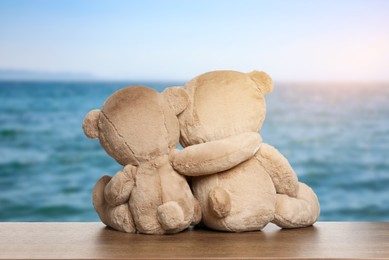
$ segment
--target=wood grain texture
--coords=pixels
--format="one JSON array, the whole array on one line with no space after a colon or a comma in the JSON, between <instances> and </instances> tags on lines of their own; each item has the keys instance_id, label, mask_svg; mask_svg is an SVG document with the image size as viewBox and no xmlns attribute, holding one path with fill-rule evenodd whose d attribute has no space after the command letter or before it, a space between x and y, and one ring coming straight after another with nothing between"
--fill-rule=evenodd
<instances>
[{"instance_id":1,"label":"wood grain texture","mask_svg":"<svg viewBox=\"0 0 389 260\"><path fill-rule=\"evenodd\" d=\"M174 258L193 259L203 258L226 259L248 259L273 258L277 259L320 258L361 258L365 259L382 258L389 258L389 223L329 222L318 222L313 227L291 230L282 230L272 225L268 225L263 232L225 233L199 229L192 230L173 235L158 236L122 233L106 228L100 223L0 223L0 259L145 259L170 259Z\"/></svg>"}]
</instances>

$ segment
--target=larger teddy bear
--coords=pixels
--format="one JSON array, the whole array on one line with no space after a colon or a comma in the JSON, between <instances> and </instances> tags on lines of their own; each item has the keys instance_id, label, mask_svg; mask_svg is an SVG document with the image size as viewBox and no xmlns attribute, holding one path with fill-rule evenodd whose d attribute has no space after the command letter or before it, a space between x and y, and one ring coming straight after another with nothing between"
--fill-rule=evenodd
<instances>
[{"instance_id":1,"label":"larger teddy bear","mask_svg":"<svg viewBox=\"0 0 389 260\"><path fill-rule=\"evenodd\" d=\"M186 84L184 88L188 93L190 100L189 104L179 116L182 146L186 147L183 151L172 153L172 160L174 168L181 173L188 176L193 176L192 187L195 196L201 204L204 225L217 230L238 232L242 231L261 230L267 223L272 222L283 228L305 227L313 224L317 219L320 213L319 202L314 192L306 185L299 182L295 173L285 157L270 145L262 143L258 133L262 126L266 113L264 95L272 91L273 85L271 78L265 73L256 71L247 74L234 71L215 71L198 76Z\"/></svg>"},{"instance_id":2,"label":"larger teddy bear","mask_svg":"<svg viewBox=\"0 0 389 260\"><path fill-rule=\"evenodd\" d=\"M168 88L161 94L154 90L146 87L127 87L116 92L105 102L101 110L92 110L85 117L83 127L86 136L93 139L98 138L102 146L111 157L125 167L112 177L106 176L102 177L94 187L93 196L94 207L103 223L115 229L126 232L137 232L149 234L155 234L176 233L200 221L201 216L200 209L185 178L177 173L172 167L169 161L169 153L177 146L179 139L179 126L177 115L182 112L188 103L188 96L182 88Z\"/></svg>"}]
</instances>

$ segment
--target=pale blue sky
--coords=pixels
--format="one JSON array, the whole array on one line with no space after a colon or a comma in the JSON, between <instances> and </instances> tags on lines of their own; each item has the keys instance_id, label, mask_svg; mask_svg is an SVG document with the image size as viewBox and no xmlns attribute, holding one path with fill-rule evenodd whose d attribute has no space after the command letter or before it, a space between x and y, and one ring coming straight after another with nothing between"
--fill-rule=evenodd
<instances>
[{"instance_id":1,"label":"pale blue sky","mask_svg":"<svg viewBox=\"0 0 389 260\"><path fill-rule=\"evenodd\" d=\"M208 70L229 69L248 71L255 69L265 70L276 80L316 80L389 81L389 1L382 0L348 1L343 0L331 1L294 1L290 0L280 1L177 1L74 1L70 0L36 1L0 0L0 68L25 69L54 71L87 72L102 78L144 80L187 80Z\"/></svg>"}]
</instances>

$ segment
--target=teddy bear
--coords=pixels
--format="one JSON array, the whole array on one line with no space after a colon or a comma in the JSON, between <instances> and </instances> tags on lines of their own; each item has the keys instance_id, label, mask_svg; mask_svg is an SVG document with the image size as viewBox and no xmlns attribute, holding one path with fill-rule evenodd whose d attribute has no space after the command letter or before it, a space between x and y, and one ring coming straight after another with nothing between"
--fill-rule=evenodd
<instances>
[{"instance_id":1,"label":"teddy bear","mask_svg":"<svg viewBox=\"0 0 389 260\"><path fill-rule=\"evenodd\" d=\"M179 116L180 129L181 133L180 142L184 149L171 154L174 169L185 176L192 176L192 189L195 196L199 201L202 209L202 222L208 227L216 230L236 232L260 230L271 221L282 228L294 228L310 226L315 223L320 213L320 207L317 197L311 188L298 181L297 176L285 157L275 148L262 142L259 133L266 115L266 107L264 95L272 91L273 85L272 79L264 72L256 71L245 73L234 71L213 71L201 75L188 82L184 87L189 96L190 103Z\"/></svg>"},{"instance_id":2,"label":"teddy bear","mask_svg":"<svg viewBox=\"0 0 389 260\"><path fill-rule=\"evenodd\" d=\"M97 182L93 190L93 204L102 222L106 225L117 230L130 233L161 234L177 233L200 221L201 213L199 205L193 195L186 179L172 168L169 158L169 154L178 144L180 135L177 115L181 113L188 104L188 96L182 88L170 87L160 93L153 89L142 86L133 86L118 90L107 99L101 110L95 109L86 114L83 124L83 129L86 136L92 139L98 138L101 145L109 155L124 167L112 177L104 176Z\"/></svg>"}]
</instances>

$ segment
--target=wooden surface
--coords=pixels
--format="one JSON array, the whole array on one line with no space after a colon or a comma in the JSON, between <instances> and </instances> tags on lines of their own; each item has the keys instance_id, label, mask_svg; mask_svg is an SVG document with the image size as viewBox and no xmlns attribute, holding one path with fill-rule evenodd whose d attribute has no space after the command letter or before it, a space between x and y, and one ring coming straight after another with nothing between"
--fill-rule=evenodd
<instances>
[{"instance_id":1,"label":"wooden surface","mask_svg":"<svg viewBox=\"0 0 389 260\"><path fill-rule=\"evenodd\" d=\"M268 225L263 232L226 233L197 229L173 235L158 236L122 233L106 228L101 223L0 223L0 259L120 259L143 258L147 259L158 258L217 258L221 259L246 258L254 259L259 258L379 258L389 258L389 223L325 222L320 222L309 228L290 230L281 230L273 225Z\"/></svg>"}]
</instances>

